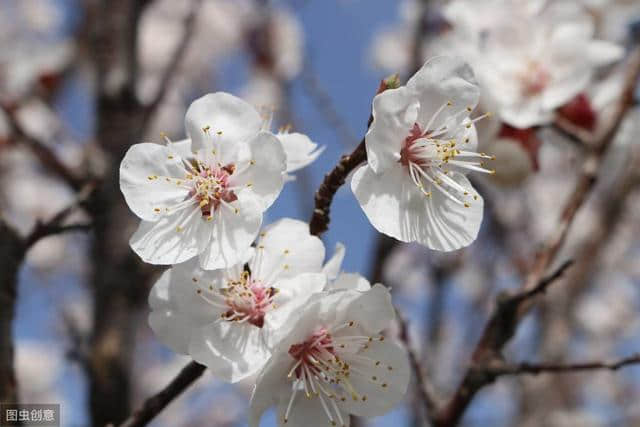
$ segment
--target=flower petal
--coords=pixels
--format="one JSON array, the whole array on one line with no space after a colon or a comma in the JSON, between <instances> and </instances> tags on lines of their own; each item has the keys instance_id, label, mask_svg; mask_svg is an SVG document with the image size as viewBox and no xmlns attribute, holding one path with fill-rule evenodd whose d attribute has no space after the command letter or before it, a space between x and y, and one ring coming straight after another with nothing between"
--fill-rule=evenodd
<instances>
[{"instance_id":1,"label":"flower petal","mask_svg":"<svg viewBox=\"0 0 640 427\"><path fill-rule=\"evenodd\" d=\"M262 222L262 209L256 201L239 195L239 199L229 205L230 207L221 205L218 211L214 216L214 220L210 222L213 226L210 236L210 243L200 255L200 266L205 269L213 269L233 266L241 261L244 257L258 233Z\"/></svg>"},{"instance_id":2,"label":"flower petal","mask_svg":"<svg viewBox=\"0 0 640 427\"><path fill-rule=\"evenodd\" d=\"M270 407L277 404L281 398L291 392L291 385L286 381L288 372L293 364L293 360L289 355L286 348L286 350L272 356L260 373L258 377L251 397L248 423L250 427L258 427L263 413Z\"/></svg>"},{"instance_id":3,"label":"flower petal","mask_svg":"<svg viewBox=\"0 0 640 427\"><path fill-rule=\"evenodd\" d=\"M372 225L379 231L404 242L418 242L432 249L444 251L451 251L467 246L473 242L477 236L483 216L483 201L481 197L471 203L469 209L446 198L437 188L431 191L432 197L425 197L410 179L403 168L393 168L382 174L376 174L366 165L355 171L351 184L353 192ZM465 176L458 173L451 173L450 177L466 188L473 188Z\"/></svg>"},{"instance_id":4,"label":"flower petal","mask_svg":"<svg viewBox=\"0 0 640 427\"><path fill-rule=\"evenodd\" d=\"M298 391L291 409L286 424L284 420L291 393L283 395L278 402L277 413L277 419L279 427L290 426L321 427L332 426L332 424L320 401L320 397L312 394L311 398L307 398L303 391ZM350 419L348 413L342 410L340 416L344 423L340 423L340 418L337 417L329 399L323 394L322 396L336 426L347 427L350 425Z\"/></svg>"},{"instance_id":5,"label":"flower petal","mask_svg":"<svg viewBox=\"0 0 640 427\"><path fill-rule=\"evenodd\" d=\"M262 341L260 329L252 324L226 321L219 321L202 327L193 332L189 348L189 353L196 361L205 365L218 377L227 382L236 382L256 373L263 367L269 358L270 354Z\"/></svg>"},{"instance_id":6,"label":"flower petal","mask_svg":"<svg viewBox=\"0 0 640 427\"><path fill-rule=\"evenodd\" d=\"M341 273L336 279L333 283L328 284L327 290L336 290L340 289L347 290L355 290L364 292L372 288L368 280L359 274L355 273Z\"/></svg>"},{"instance_id":7,"label":"flower petal","mask_svg":"<svg viewBox=\"0 0 640 427\"><path fill-rule=\"evenodd\" d=\"M336 244L333 256L326 262L321 271L326 275L328 280L332 281L336 279L340 273L345 254L345 246L340 242L336 243Z\"/></svg>"},{"instance_id":8,"label":"flower petal","mask_svg":"<svg viewBox=\"0 0 640 427\"><path fill-rule=\"evenodd\" d=\"M176 179L182 179L185 175L185 169L182 164L182 159L169 147L152 143L133 144L124 156L120 166L120 188L129 207L137 216L146 221L157 221L166 208L174 206L186 199L189 194L189 190L176 184Z\"/></svg>"},{"instance_id":9,"label":"flower petal","mask_svg":"<svg viewBox=\"0 0 640 427\"><path fill-rule=\"evenodd\" d=\"M386 339L382 341L374 340L367 349L360 352L359 356L371 359L370 365L366 369L362 366L363 362L359 359L359 370L368 373L367 378L360 372L352 372L349 378L352 387L361 395L366 396L366 400L361 399L356 401L349 399L339 404L345 411L360 416L381 416L396 406L406 393L410 377L410 370L406 351L390 339ZM374 375L376 380L372 381Z\"/></svg>"},{"instance_id":10,"label":"flower petal","mask_svg":"<svg viewBox=\"0 0 640 427\"><path fill-rule=\"evenodd\" d=\"M447 121L454 117L457 124L465 117L467 107L474 109L479 102L480 92L474 74L470 66L459 57L438 56L427 61L419 71L408 81L406 86L416 96L420 103L417 121L424 130L436 130L447 124ZM436 120L432 121L433 116L444 106ZM445 106L450 102L451 106Z\"/></svg>"},{"instance_id":11,"label":"flower petal","mask_svg":"<svg viewBox=\"0 0 640 427\"><path fill-rule=\"evenodd\" d=\"M268 132L260 132L239 149L237 158L239 171L231 177L229 181L231 186L236 186L240 188L239 192L249 194L259 201L264 212L274 202L280 193L284 184L283 172L286 168L286 156L281 144L275 136Z\"/></svg>"},{"instance_id":12,"label":"flower petal","mask_svg":"<svg viewBox=\"0 0 640 427\"><path fill-rule=\"evenodd\" d=\"M208 94L194 101L187 110L185 117L185 125L187 133L192 141L192 148L194 152L203 149L211 149L212 138L215 144L231 145L248 140L261 130L262 119L257 111L248 103L239 98L224 92L217 92ZM207 133L202 129L208 128Z\"/></svg>"},{"instance_id":13,"label":"flower petal","mask_svg":"<svg viewBox=\"0 0 640 427\"><path fill-rule=\"evenodd\" d=\"M317 159L320 154L324 151L325 147L318 148L318 145L310 140L309 136L299 133L278 133L276 136L280 141L286 154L287 163L286 172L293 172L302 168L310 164Z\"/></svg>"},{"instance_id":14,"label":"flower petal","mask_svg":"<svg viewBox=\"0 0 640 427\"><path fill-rule=\"evenodd\" d=\"M206 222L202 218L200 209L196 206L192 208L186 208L171 215L164 216L155 222L142 221L139 227L130 240L130 245L133 251L140 256L143 261L152 264L178 264L198 255L201 237L207 234Z\"/></svg>"},{"instance_id":15,"label":"flower petal","mask_svg":"<svg viewBox=\"0 0 640 427\"><path fill-rule=\"evenodd\" d=\"M159 340L176 352L187 355L192 331L219 318L220 310L208 303L197 294L196 281L209 282L223 279L221 271L213 272L205 272L199 268L195 259L178 265L164 272L152 289L149 296L149 304L152 310L149 316L149 324Z\"/></svg>"},{"instance_id":16,"label":"flower petal","mask_svg":"<svg viewBox=\"0 0 640 427\"><path fill-rule=\"evenodd\" d=\"M411 92L405 86L395 89L389 89L375 96L373 101L372 110L373 121L365 137L368 163L376 172L383 171L397 163L400 158L400 152L404 141L416 121L418 104L416 99L411 96Z\"/></svg>"},{"instance_id":17,"label":"flower petal","mask_svg":"<svg viewBox=\"0 0 640 427\"><path fill-rule=\"evenodd\" d=\"M250 264L252 275L266 282L276 279L282 279L294 277L302 273L312 273L321 271L325 253L324 245L319 238L310 234L309 227L307 223L289 218L285 218L265 227L257 244L257 255Z\"/></svg>"}]
</instances>

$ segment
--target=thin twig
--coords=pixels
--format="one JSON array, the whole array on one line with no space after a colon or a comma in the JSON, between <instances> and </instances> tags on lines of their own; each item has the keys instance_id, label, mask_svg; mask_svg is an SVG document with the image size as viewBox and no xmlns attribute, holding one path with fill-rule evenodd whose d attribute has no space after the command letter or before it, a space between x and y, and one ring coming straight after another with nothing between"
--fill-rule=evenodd
<instances>
[{"instance_id":1,"label":"thin twig","mask_svg":"<svg viewBox=\"0 0 640 427\"><path fill-rule=\"evenodd\" d=\"M196 28L195 21L202 4L203 0L192 0L191 8L187 16L184 21L184 32L160 80L159 90L153 100L145 107L144 113L142 119L142 127L144 133L148 128L149 124L166 95L173 79L183 58L186 53L189 43L195 32Z\"/></svg>"},{"instance_id":2,"label":"thin twig","mask_svg":"<svg viewBox=\"0 0 640 427\"><path fill-rule=\"evenodd\" d=\"M513 336L521 319L533 305L536 299L530 297L538 294L543 275L552 263L563 244L576 214L585 201L595 185L600 164L608 147L619 128L626 113L633 104L633 98L640 73L640 48L636 48L629 63L629 71L622 96L608 123L599 129L584 145L590 148L577 183L562 212L560 221L555 231L538 253L523 286L523 293L515 297L520 300L517 305L499 303L485 328L481 338L473 353L471 363L458 387L449 400L435 415L432 420L435 427L453 426L457 424L478 391L496 379L487 370L487 365L501 359L502 348Z\"/></svg>"},{"instance_id":3,"label":"thin twig","mask_svg":"<svg viewBox=\"0 0 640 427\"><path fill-rule=\"evenodd\" d=\"M631 365L640 364L640 354L634 354L634 355L618 360L612 362L600 361L596 361L566 364L547 363L535 364L537 363L522 362L517 364L499 363L494 364L488 367L488 371L493 375L497 376L506 375L519 375L526 374L537 375L543 373L572 373L595 370L606 370L615 371Z\"/></svg>"},{"instance_id":4,"label":"thin twig","mask_svg":"<svg viewBox=\"0 0 640 427\"><path fill-rule=\"evenodd\" d=\"M32 230L24 239L25 250L27 250L40 240L46 237L58 234L75 231L86 231L90 230L92 226L92 222L85 222L66 225L62 223L74 212L84 204L93 193L95 189L95 184L88 184L79 192L76 198L71 204L60 211L47 221L38 221Z\"/></svg>"},{"instance_id":5,"label":"thin twig","mask_svg":"<svg viewBox=\"0 0 640 427\"><path fill-rule=\"evenodd\" d=\"M131 416L120 425L120 427L137 427L144 426L160 412L174 399L181 394L184 390L204 373L206 366L193 362L189 362L181 371L165 388L145 401L140 409L136 410Z\"/></svg>"},{"instance_id":6,"label":"thin twig","mask_svg":"<svg viewBox=\"0 0 640 427\"><path fill-rule=\"evenodd\" d=\"M310 223L310 233L313 235L319 235L328 229L330 218L330 209L333 198L340 187L344 184L347 177L352 171L362 163L366 161L366 153L364 138L350 155L344 155L334 169L325 176L323 181L315 195L315 206Z\"/></svg>"},{"instance_id":7,"label":"thin twig","mask_svg":"<svg viewBox=\"0 0 640 427\"><path fill-rule=\"evenodd\" d=\"M24 143L36 156L44 167L52 173L60 178L74 190L80 190L84 184L85 180L79 176L61 161L53 151L43 142L32 136L24 129L15 116L14 112L5 109L6 114L12 134Z\"/></svg>"},{"instance_id":8,"label":"thin twig","mask_svg":"<svg viewBox=\"0 0 640 427\"><path fill-rule=\"evenodd\" d=\"M428 381L418 357L413 350L409 333L408 323L399 311L396 308L396 317L399 327L399 338L402 342L407 350L411 366L415 374L418 392L420 398L429 412L430 413L437 408L437 402L435 396L435 392L432 386Z\"/></svg>"}]
</instances>

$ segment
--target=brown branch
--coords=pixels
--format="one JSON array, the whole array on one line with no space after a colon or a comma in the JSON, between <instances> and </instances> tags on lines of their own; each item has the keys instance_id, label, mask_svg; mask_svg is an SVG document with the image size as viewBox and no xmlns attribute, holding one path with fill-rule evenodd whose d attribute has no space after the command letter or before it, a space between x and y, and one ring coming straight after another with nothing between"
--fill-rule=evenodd
<instances>
[{"instance_id":1,"label":"brown branch","mask_svg":"<svg viewBox=\"0 0 640 427\"><path fill-rule=\"evenodd\" d=\"M636 354L613 362L596 361L568 364L545 363L539 364L523 362L517 364L499 363L493 364L487 368L491 375L497 376L508 375L520 375L524 374L537 375L543 373L575 373L584 371L601 370L606 370L615 371L631 365L640 364L640 354Z\"/></svg>"},{"instance_id":2,"label":"brown branch","mask_svg":"<svg viewBox=\"0 0 640 427\"><path fill-rule=\"evenodd\" d=\"M433 425L437 427L453 426L457 424L478 391L496 379L487 369L488 364L501 359L502 348L513 336L521 319L532 306L537 298L531 298L542 292L548 285L543 286L541 290L542 277L553 261L564 242L574 218L595 185L600 164L608 147L619 128L626 113L633 103L633 98L640 72L640 48L636 48L629 63L629 71L622 96L609 122L599 129L584 145L590 148L577 183L562 212L560 221L555 231L538 253L523 286L523 292L513 297L507 297L506 302L517 300L517 304L500 301L485 328L481 338L472 355L471 363L458 387L450 399L433 417Z\"/></svg>"},{"instance_id":3,"label":"brown branch","mask_svg":"<svg viewBox=\"0 0 640 427\"><path fill-rule=\"evenodd\" d=\"M191 8L184 21L184 32L160 80L159 90L153 100L144 108L142 119L142 126L143 132L147 130L150 123L157 110L163 101L182 60L186 53L189 43L195 32L196 28L196 17L204 0L192 0Z\"/></svg>"},{"instance_id":4,"label":"brown branch","mask_svg":"<svg viewBox=\"0 0 640 427\"><path fill-rule=\"evenodd\" d=\"M0 402L17 402L18 396L18 387L14 365L13 324L18 288L17 284L19 268L24 258L25 252L24 244L18 233L11 227L5 223L0 215L0 305L3 309L0 309Z\"/></svg>"},{"instance_id":5,"label":"brown branch","mask_svg":"<svg viewBox=\"0 0 640 427\"><path fill-rule=\"evenodd\" d=\"M352 171L362 163L366 161L366 152L364 138L350 155L344 155L334 169L325 176L323 181L315 195L315 206L310 223L310 231L312 235L319 235L328 229L328 225L330 221L330 209L333 198L340 187L344 184L347 177Z\"/></svg>"},{"instance_id":6,"label":"brown branch","mask_svg":"<svg viewBox=\"0 0 640 427\"><path fill-rule=\"evenodd\" d=\"M432 386L428 381L425 375L424 370L420 362L418 357L412 349L411 340L409 334L409 330L407 322L400 312L396 308L396 316L399 327L399 338L404 345L407 351L412 370L414 371L416 380L419 397L430 414L437 409L437 402L435 398L435 392Z\"/></svg>"},{"instance_id":7,"label":"brown branch","mask_svg":"<svg viewBox=\"0 0 640 427\"><path fill-rule=\"evenodd\" d=\"M545 292L547 288L561 277L572 262L567 261L551 275L540 280L538 284L531 290L525 290L512 295L503 294L498 296L495 308L486 326L482 336L473 353L471 364L452 398L436 412L432 419L434 426L455 426L478 390L494 381L496 377L489 368L492 364L500 362L501 358L500 352L502 348L514 335L519 321L519 313L523 305L538 295Z\"/></svg>"},{"instance_id":8,"label":"brown branch","mask_svg":"<svg viewBox=\"0 0 640 427\"><path fill-rule=\"evenodd\" d=\"M50 172L61 179L73 189L77 191L83 186L85 180L79 176L60 160L46 144L27 133L23 128L15 116L14 112L9 109L5 109L6 115L8 119L12 134L24 143L34 154L39 160L42 165Z\"/></svg>"},{"instance_id":9,"label":"brown branch","mask_svg":"<svg viewBox=\"0 0 640 427\"><path fill-rule=\"evenodd\" d=\"M580 147L584 147L586 143L588 145L593 143L593 134L590 132L574 124L567 119L561 116L556 116L550 127L554 130L567 138L571 142Z\"/></svg>"},{"instance_id":10,"label":"brown branch","mask_svg":"<svg viewBox=\"0 0 640 427\"><path fill-rule=\"evenodd\" d=\"M189 362L181 371L165 388L145 401L140 409L136 410L131 416L120 425L120 427L138 427L146 425L174 399L181 394L184 390L204 373L206 366L194 362Z\"/></svg>"},{"instance_id":11,"label":"brown branch","mask_svg":"<svg viewBox=\"0 0 640 427\"><path fill-rule=\"evenodd\" d=\"M32 230L24 239L25 251L30 248L41 239L49 236L74 231L88 231L92 226L92 222L87 222L72 224L63 224L66 219L86 202L92 195L95 188L95 184L88 184L79 192L75 201L65 208L60 211L47 221L38 221Z\"/></svg>"}]
</instances>

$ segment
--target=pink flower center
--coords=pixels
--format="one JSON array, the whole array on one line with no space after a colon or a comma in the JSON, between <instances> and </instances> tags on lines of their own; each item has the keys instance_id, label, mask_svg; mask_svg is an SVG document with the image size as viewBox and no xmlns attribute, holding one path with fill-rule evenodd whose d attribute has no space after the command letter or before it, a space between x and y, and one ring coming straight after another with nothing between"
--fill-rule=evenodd
<instances>
[{"instance_id":1,"label":"pink flower center","mask_svg":"<svg viewBox=\"0 0 640 427\"><path fill-rule=\"evenodd\" d=\"M289 355L297 361L295 372L296 378L300 378L306 369L314 374L320 373L321 368L316 361L321 360L327 355L335 355L334 348L330 334L325 328L321 328L309 337L305 342L292 345L289 350Z\"/></svg>"},{"instance_id":2,"label":"pink flower center","mask_svg":"<svg viewBox=\"0 0 640 427\"><path fill-rule=\"evenodd\" d=\"M222 314L222 318L228 321L247 322L262 329L264 323L264 318L266 314L273 306L273 296L278 293L276 288L264 286L261 282L252 279L248 274L244 274L240 281L232 281L227 288L221 290L225 298L225 302L229 309Z\"/></svg>"},{"instance_id":3,"label":"pink flower center","mask_svg":"<svg viewBox=\"0 0 640 427\"><path fill-rule=\"evenodd\" d=\"M533 96L542 92L548 85L551 79L551 75L546 68L537 62L532 62L527 70L520 75L520 79L522 83L522 91L525 96Z\"/></svg>"},{"instance_id":4,"label":"pink flower center","mask_svg":"<svg viewBox=\"0 0 640 427\"><path fill-rule=\"evenodd\" d=\"M210 217L219 207L223 203L230 203L237 200L237 195L230 189L229 179L236 169L234 164L230 164L220 168L210 167L201 169L194 178L195 183L190 195L195 197L201 209L203 217Z\"/></svg>"}]
</instances>

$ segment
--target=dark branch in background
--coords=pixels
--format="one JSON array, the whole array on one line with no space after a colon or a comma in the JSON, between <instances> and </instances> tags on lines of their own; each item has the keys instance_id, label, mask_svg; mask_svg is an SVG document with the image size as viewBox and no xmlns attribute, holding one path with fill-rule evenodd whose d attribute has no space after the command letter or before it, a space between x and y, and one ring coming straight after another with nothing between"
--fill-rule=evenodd
<instances>
[{"instance_id":1,"label":"dark branch in background","mask_svg":"<svg viewBox=\"0 0 640 427\"><path fill-rule=\"evenodd\" d=\"M536 296L540 293L540 284L544 282L543 276L555 258L566 238L569 229L577 212L595 185L599 167L606 150L617 132L626 113L633 104L633 98L640 71L640 48L635 48L629 63L629 71L622 96L609 122L602 127L600 131L583 144L591 149L585 160L577 183L562 212L560 221L554 233L537 254L534 263L524 283L522 292L514 297L519 300L516 308L512 304L505 306L503 301L499 302L487 325L472 355L471 362L460 384L448 402L432 416L433 425L437 427L454 426L458 423L477 392L483 387L493 382L496 377L486 370L490 363L502 360L502 348L513 336L521 319L537 300ZM509 297L507 301L513 301L513 297Z\"/></svg>"},{"instance_id":2,"label":"dark branch in background","mask_svg":"<svg viewBox=\"0 0 640 427\"><path fill-rule=\"evenodd\" d=\"M163 101L169 89L173 79L177 73L179 66L187 51L189 43L195 32L196 28L195 21L202 4L203 0L192 0L191 8L184 22L183 28L184 28L183 34L160 80L158 92L152 101L148 105L144 107L144 111L142 117L142 126L143 132L146 131L157 110Z\"/></svg>"},{"instance_id":3,"label":"dark branch in background","mask_svg":"<svg viewBox=\"0 0 640 427\"><path fill-rule=\"evenodd\" d=\"M89 198L95 189L95 185L89 184L82 189L73 203L56 214L51 219L44 221L38 220L32 231L25 237L25 247L27 250L41 239L53 235L73 231L88 231L93 225L89 222L69 224L64 224L67 218L80 208Z\"/></svg>"},{"instance_id":4,"label":"dark branch in background","mask_svg":"<svg viewBox=\"0 0 640 427\"><path fill-rule=\"evenodd\" d=\"M0 308L0 360L0 402L17 402L18 394L18 389L13 362L14 358L13 335L13 322L17 300L18 286L18 273L29 249L42 238L75 230L86 230L91 226L87 224L81 224L63 225L64 219L79 206L75 203L69 207L64 209L49 220L44 222L38 222L27 236L23 237L19 235L17 231L7 224L0 214ZM80 193L83 199L87 197L91 190Z\"/></svg>"},{"instance_id":5,"label":"dark branch in background","mask_svg":"<svg viewBox=\"0 0 640 427\"><path fill-rule=\"evenodd\" d=\"M17 278L19 269L24 257L25 251L23 241L15 230L6 224L0 215L0 337L0 402L17 402L18 388L14 365L13 326L17 296Z\"/></svg>"},{"instance_id":6,"label":"dark branch in background","mask_svg":"<svg viewBox=\"0 0 640 427\"><path fill-rule=\"evenodd\" d=\"M640 354L636 354L613 362L597 361L568 364L540 363L542 364L523 362L516 364L509 364L500 362L490 365L487 369L490 375L497 377L504 375L519 375L526 374L537 375L543 373L575 373L584 371L601 370L605 370L616 371L628 366L640 364Z\"/></svg>"},{"instance_id":7,"label":"dark branch in background","mask_svg":"<svg viewBox=\"0 0 640 427\"><path fill-rule=\"evenodd\" d=\"M181 371L165 388L145 401L140 409L136 410L127 420L120 425L120 427L137 427L144 426L162 411L168 404L185 390L205 372L206 366L194 362L189 362Z\"/></svg>"},{"instance_id":8,"label":"dark branch in background","mask_svg":"<svg viewBox=\"0 0 640 427\"><path fill-rule=\"evenodd\" d=\"M46 144L28 134L22 127L16 118L14 112L5 108L6 115L8 119L12 134L20 140L33 152L45 169L62 180L73 189L77 191L81 189L84 184L85 180L79 176L62 162Z\"/></svg>"},{"instance_id":9,"label":"dark branch in background","mask_svg":"<svg viewBox=\"0 0 640 427\"><path fill-rule=\"evenodd\" d=\"M418 396L422 401L428 412L431 413L438 407L435 397L435 392L432 386L427 380L424 373L419 359L413 350L409 333L408 323L399 311L396 308L396 317L399 327L399 338L407 350L411 367L415 374Z\"/></svg>"}]
</instances>

